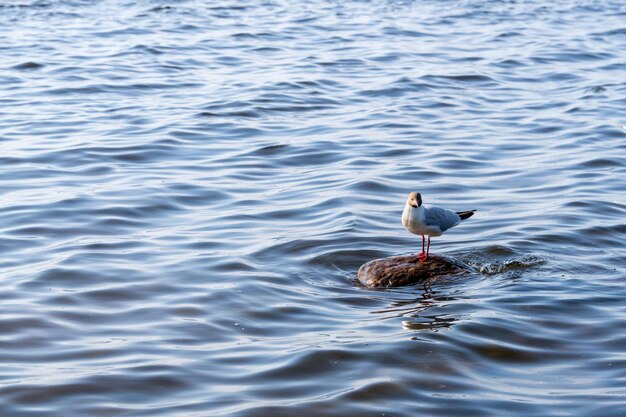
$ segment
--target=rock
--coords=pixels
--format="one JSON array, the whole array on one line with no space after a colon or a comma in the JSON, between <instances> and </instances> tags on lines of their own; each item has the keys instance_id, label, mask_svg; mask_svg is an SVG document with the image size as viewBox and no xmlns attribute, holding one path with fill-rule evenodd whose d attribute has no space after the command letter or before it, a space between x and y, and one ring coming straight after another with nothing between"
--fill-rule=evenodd
<instances>
[{"instance_id":1,"label":"rock","mask_svg":"<svg viewBox=\"0 0 626 417\"><path fill-rule=\"evenodd\" d=\"M358 271L357 276L360 282L367 287L395 287L399 286L417 284L430 281L435 278L466 273L474 271L471 267L459 261L449 257L434 255L430 255L429 259L423 262L418 259L417 255L410 255L406 256L396 256L369 261L361 266Z\"/></svg>"}]
</instances>

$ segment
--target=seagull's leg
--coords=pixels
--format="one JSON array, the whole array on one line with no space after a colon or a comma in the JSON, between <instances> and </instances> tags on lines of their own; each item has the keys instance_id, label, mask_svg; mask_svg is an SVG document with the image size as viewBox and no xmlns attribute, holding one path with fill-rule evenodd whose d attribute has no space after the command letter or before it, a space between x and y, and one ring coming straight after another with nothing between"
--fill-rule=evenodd
<instances>
[{"instance_id":1,"label":"seagull's leg","mask_svg":"<svg viewBox=\"0 0 626 417\"><path fill-rule=\"evenodd\" d=\"M422 237L422 251L418 256L418 258L420 261L424 261L427 257L427 256L425 252L425 238L423 234Z\"/></svg>"},{"instance_id":2,"label":"seagull's leg","mask_svg":"<svg viewBox=\"0 0 626 417\"><path fill-rule=\"evenodd\" d=\"M431 237L429 235L428 240L428 242L426 254L426 259L428 259L429 254L430 244L431 242L430 241Z\"/></svg>"}]
</instances>

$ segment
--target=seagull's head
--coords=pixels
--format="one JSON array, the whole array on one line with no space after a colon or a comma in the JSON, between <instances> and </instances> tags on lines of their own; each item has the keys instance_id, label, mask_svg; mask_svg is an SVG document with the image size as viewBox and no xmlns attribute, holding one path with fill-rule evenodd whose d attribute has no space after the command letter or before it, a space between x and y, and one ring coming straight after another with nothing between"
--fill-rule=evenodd
<instances>
[{"instance_id":1,"label":"seagull's head","mask_svg":"<svg viewBox=\"0 0 626 417\"><path fill-rule=\"evenodd\" d=\"M409 195L406 203L412 207L417 208L421 206L422 204L422 198L420 193L416 192L411 192Z\"/></svg>"}]
</instances>

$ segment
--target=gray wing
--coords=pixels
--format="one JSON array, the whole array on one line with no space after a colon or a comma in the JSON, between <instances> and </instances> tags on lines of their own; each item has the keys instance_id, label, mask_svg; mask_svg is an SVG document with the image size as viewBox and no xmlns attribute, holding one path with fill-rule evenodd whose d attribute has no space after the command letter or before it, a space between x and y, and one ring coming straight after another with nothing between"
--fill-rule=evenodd
<instances>
[{"instance_id":1,"label":"gray wing","mask_svg":"<svg viewBox=\"0 0 626 417\"><path fill-rule=\"evenodd\" d=\"M456 225L461 221L460 216L451 210L444 209L437 207L434 207L425 209L425 223L429 226L436 226L440 228L442 232Z\"/></svg>"}]
</instances>

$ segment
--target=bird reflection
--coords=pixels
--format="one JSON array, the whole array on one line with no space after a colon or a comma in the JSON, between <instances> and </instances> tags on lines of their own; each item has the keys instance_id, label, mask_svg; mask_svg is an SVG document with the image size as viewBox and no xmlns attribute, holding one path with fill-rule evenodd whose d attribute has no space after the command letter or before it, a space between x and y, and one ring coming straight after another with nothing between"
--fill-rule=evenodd
<instances>
[{"instance_id":1,"label":"bird reflection","mask_svg":"<svg viewBox=\"0 0 626 417\"><path fill-rule=\"evenodd\" d=\"M452 317L438 316L435 315L431 316L425 316L419 317L415 320L409 321L403 321L402 324L403 328L409 330L434 330L442 328L446 328L451 327L453 323L457 321L457 319Z\"/></svg>"},{"instance_id":2,"label":"bird reflection","mask_svg":"<svg viewBox=\"0 0 626 417\"><path fill-rule=\"evenodd\" d=\"M445 295L433 289L430 283L424 283L422 289L421 294L417 297L398 299L393 300L387 308L372 311L372 314L383 314L385 319L394 318L405 318L410 319L402 321L402 327L407 330L418 331L436 331L439 329L451 327L458 319L447 314L428 314L431 309L435 307L442 307L457 299L447 294ZM408 295L405 291L397 295ZM390 300L387 296L386 301ZM388 290L385 294L389 294Z\"/></svg>"}]
</instances>

